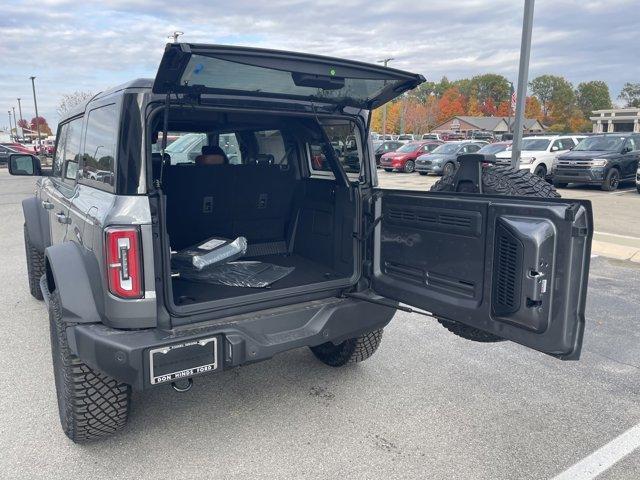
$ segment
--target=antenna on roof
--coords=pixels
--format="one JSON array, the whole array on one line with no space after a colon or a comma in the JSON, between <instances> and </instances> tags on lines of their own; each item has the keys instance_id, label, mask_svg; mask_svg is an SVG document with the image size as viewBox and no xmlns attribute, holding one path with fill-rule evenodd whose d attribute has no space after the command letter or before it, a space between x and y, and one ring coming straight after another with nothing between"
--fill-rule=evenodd
<instances>
[{"instance_id":1,"label":"antenna on roof","mask_svg":"<svg viewBox=\"0 0 640 480\"><path fill-rule=\"evenodd\" d=\"M173 43L177 43L178 41L178 37L185 34L181 31L174 31L174 32L166 38L171 39L173 39Z\"/></svg>"}]
</instances>

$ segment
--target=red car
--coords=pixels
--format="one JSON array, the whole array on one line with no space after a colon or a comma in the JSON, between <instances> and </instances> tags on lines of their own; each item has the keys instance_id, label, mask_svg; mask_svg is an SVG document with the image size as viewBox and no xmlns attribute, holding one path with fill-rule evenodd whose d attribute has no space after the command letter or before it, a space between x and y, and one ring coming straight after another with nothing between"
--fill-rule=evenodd
<instances>
[{"instance_id":1,"label":"red car","mask_svg":"<svg viewBox=\"0 0 640 480\"><path fill-rule=\"evenodd\" d=\"M17 152L30 154L34 154L35 152L34 150L27 147L19 143L13 142L9 143L2 143L1 145L12 149L16 151Z\"/></svg>"},{"instance_id":2,"label":"red car","mask_svg":"<svg viewBox=\"0 0 640 480\"><path fill-rule=\"evenodd\" d=\"M430 153L443 142L430 140L430 141L409 142L394 152L385 153L380 159L380 166L386 171L390 172L395 170L406 173L411 173L415 171L415 161L418 156Z\"/></svg>"}]
</instances>

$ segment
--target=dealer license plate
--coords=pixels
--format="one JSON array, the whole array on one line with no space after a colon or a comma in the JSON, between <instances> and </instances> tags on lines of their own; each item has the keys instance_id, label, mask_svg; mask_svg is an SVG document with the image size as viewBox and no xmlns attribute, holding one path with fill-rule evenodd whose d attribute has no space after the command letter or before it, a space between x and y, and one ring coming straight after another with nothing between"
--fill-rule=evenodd
<instances>
[{"instance_id":1,"label":"dealer license plate","mask_svg":"<svg viewBox=\"0 0 640 480\"><path fill-rule=\"evenodd\" d=\"M154 385L167 382L172 382L199 374L211 372L218 369L218 337L209 337L211 338L198 339L156 348L149 351L150 367L150 382Z\"/></svg>"}]
</instances>

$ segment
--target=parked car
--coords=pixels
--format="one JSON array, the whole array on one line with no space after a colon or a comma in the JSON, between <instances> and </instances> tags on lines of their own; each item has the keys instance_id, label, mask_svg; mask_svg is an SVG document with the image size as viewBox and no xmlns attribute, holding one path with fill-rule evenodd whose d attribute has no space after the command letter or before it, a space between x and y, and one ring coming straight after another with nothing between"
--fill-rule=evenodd
<instances>
[{"instance_id":1,"label":"parked car","mask_svg":"<svg viewBox=\"0 0 640 480\"><path fill-rule=\"evenodd\" d=\"M590 201L553 199L553 186L530 174L495 167L484 191L493 196L398 190L377 188L373 156L361 147L371 111L424 82L424 76L382 66L313 55L236 46L169 43L154 79L139 79L105 91L60 119L53 170L36 181L35 194L23 200L26 277L30 294L46 303L55 387L62 430L73 442L84 443L114 434L125 427L130 413L132 391L153 390L170 383L177 391L188 391L195 378L262 361L289 350L309 347L318 360L335 368L371 358L398 309L427 311L452 333L472 341L510 340L563 360L579 359L584 331L590 245L593 228ZM221 145L210 145L192 162L173 164L152 150L153 138L167 138L169 131L202 134L210 140L229 134L243 140L238 165L230 165ZM355 133L363 167L359 173L345 172L332 150L327 131L336 128ZM31 154L13 154L8 161L12 175L40 175L40 160ZM202 265L190 254L231 260L217 248L234 244L231 252L252 260ZM164 407L161 429L170 433L177 399ZM41 418L24 418L24 429L41 427ZM84 173L88 168L113 173L87 178ZM314 151L326 157L316 169ZM27 400L33 393L26 384L20 386ZM200 96L216 95L215 106ZM29 355L29 341L23 341L24 355ZM402 336L403 323L393 332Z\"/></svg>"},{"instance_id":2,"label":"parked car","mask_svg":"<svg viewBox=\"0 0 640 480\"><path fill-rule=\"evenodd\" d=\"M421 140L433 140L442 141L441 135L438 133L426 133L421 136Z\"/></svg>"},{"instance_id":3,"label":"parked car","mask_svg":"<svg viewBox=\"0 0 640 480\"><path fill-rule=\"evenodd\" d=\"M445 133L441 133L441 139L445 141L449 141L464 140L466 137L464 133L458 132L443 132Z\"/></svg>"},{"instance_id":4,"label":"parked car","mask_svg":"<svg viewBox=\"0 0 640 480\"><path fill-rule=\"evenodd\" d=\"M501 152L505 151L512 145L512 141L500 141L502 142L497 142L485 145L476 153L483 154L491 154L495 155Z\"/></svg>"},{"instance_id":5,"label":"parked car","mask_svg":"<svg viewBox=\"0 0 640 480\"><path fill-rule=\"evenodd\" d=\"M374 152L376 161L376 165L379 166L380 164L380 160L383 155L387 153L394 152L404 145L402 142L396 141L386 141L376 148Z\"/></svg>"},{"instance_id":6,"label":"parked car","mask_svg":"<svg viewBox=\"0 0 640 480\"><path fill-rule=\"evenodd\" d=\"M468 153L477 153L484 145L477 142L466 140L461 141L453 141L442 144L432 151L430 155L425 155L419 156L416 160L415 168L422 176L431 173L442 175L452 175L458 164L457 159L460 155Z\"/></svg>"},{"instance_id":7,"label":"parked car","mask_svg":"<svg viewBox=\"0 0 640 480\"><path fill-rule=\"evenodd\" d=\"M402 135L398 135L397 141L399 141L403 143L407 143L415 141L416 139L413 134L400 134Z\"/></svg>"},{"instance_id":8,"label":"parked car","mask_svg":"<svg viewBox=\"0 0 640 480\"><path fill-rule=\"evenodd\" d=\"M596 184L606 191L616 190L621 182L632 180L638 177L637 171L640 158L640 134L627 133L593 135L584 139L571 151L558 156L557 162L553 174L553 184L558 187L565 187L570 183Z\"/></svg>"},{"instance_id":9,"label":"parked car","mask_svg":"<svg viewBox=\"0 0 640 480\"><path fill-rule=\"evenodd\" d=\"M550 177L555 161L556 157L560 154L566 153L578 143L573 136L561 136L554 135L550 136L533 136L523 138L522 143L519 169L527 169L533 174L545 179ZM511 151L509 149L496 154L497 163L508 165L511 161Z\"/></svg>"},{"instance_id":10,"label":"parked car","mask_svg":"<svg viewBox=\"0 0 640 480\"><path fill-rule=\"evenodd\" d=\"M23 153L25 152L20 152L10 147L4 145L0 145L0 165L5 165L8 163L9 157L12 154L19 153Z\"/></svg>"},{"instance_id":11,"label":"parked car","mask_svg":"<svg viewBox=\"0 0 640 480\"><path fill-rule=\"evenodd\" d=\"M639 162L638 168L636 172L636 188L639 194L640 192L640 164Z\"/></svg>"},{"instance_id":12,"label":"parked car","mask_svg":"<svg viewBox=\"0 0 640 480\"><path fill-rule=\"evenodd\" d=\"M36 153L33 147L29 147L19 143L15 142L11 142L7 143L4 143L0 144L1 145L10 148L15 151L23 153L31 154L35 154Z\"/></svg>"},{"instance_id":13,"label":"parked car","mask_svg":"<svg viewBox=\"0 0 640 480\"><path fill-rule=\"evenodd\" d=\"M433 141L421 141L404 144L394 152L385 153L381 157L379 166L388 172L395 171L410 173L414 172L415 168L415 161L418 156L430 153L441 144Z\"/></svg>"},{"instance_id":14,"label":"parked car","mask_svg":"<svg viewBox=\"0 0 640 480\"><path fill-rule=\"evenodd\" d=\"M495 137L493 133L492 132L484 131L473 131L468 137L469 139L476 140L480 140L487 141L487 143L493 142L495 141Z\"/></svg>"}]
</instances>

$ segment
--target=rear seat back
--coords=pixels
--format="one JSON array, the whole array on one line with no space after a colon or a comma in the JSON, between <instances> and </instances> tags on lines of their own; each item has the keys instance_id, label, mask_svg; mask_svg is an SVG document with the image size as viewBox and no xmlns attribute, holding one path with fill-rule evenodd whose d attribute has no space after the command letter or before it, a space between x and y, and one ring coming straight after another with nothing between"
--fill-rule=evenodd
<instances>
[{"instance_id":1,"label":"rear seat back","mask_svg":"<svg viewBox=\"0 0 640 480\"><path fill-rule=\"evenodd\" d=\"M285 240L286 228L291 216L295 178L291 171L286 171L275 165L218 165L212 166L177 165L167 167L164 174L163 189L167 197L167 227L173 249L181 249L212 236L231 238L244 235L251 244Z\"/></svg>"}]
</instances>

